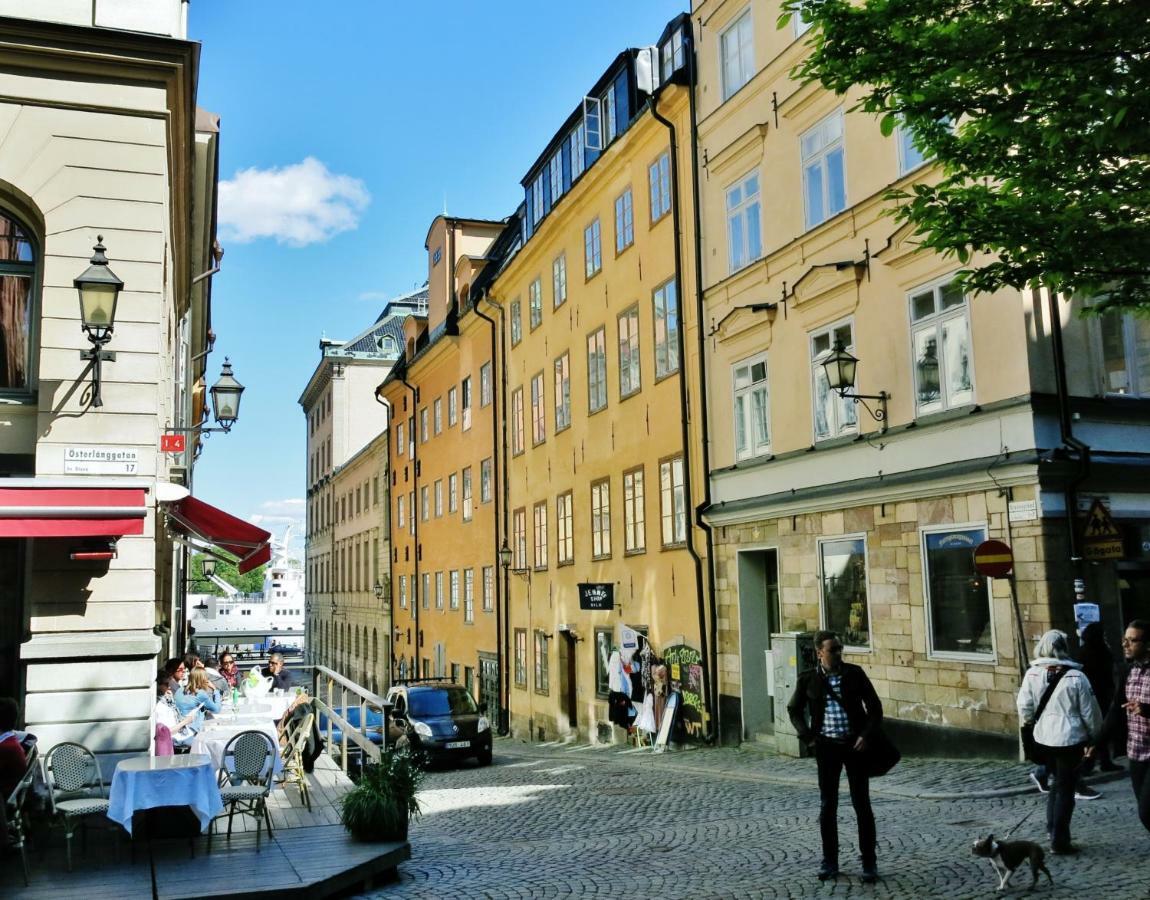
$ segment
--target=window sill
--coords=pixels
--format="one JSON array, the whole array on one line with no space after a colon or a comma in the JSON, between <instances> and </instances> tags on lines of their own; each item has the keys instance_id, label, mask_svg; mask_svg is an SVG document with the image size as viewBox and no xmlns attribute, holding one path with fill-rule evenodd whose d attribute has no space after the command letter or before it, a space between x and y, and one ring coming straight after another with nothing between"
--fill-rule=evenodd
<instances>
[{"instance_id":1,"label":"window sill","mask_svg":"<svg viewBox=\"0 0 1150 900\"><path fill-rule=\"evenodd\" d=\"M620 403L641 394L642 389L641 386L631 390L627 394L620 393L619 398Z\"/></svg>"},{"instance_id":2,"label":"window sill","mask_svg":"<svg viewBox=\"0 0 1150 900\"><path fill-rule=\"evenodd\" d=\"M686 546L686 540L678 542L663 544L661 547L661 551L668 551L684 549Z\"/></svg>"},{"instance_id":3,"label":"window sill","mask_svg":"<svg viewBox=\"0 0 1150 900\"><path fill-rule=\"evenodd\" d=\"M569 422L561 426L557 425L554 430L554 434L557 435L569 430L571 426L570 422Z\"/></svg>"},{"instance_id":4,"label":"window sill","mask_svg":"<svg viewBox=\"0 0 1150 900\"><path fill-rule=\"evenodd\" d=\"M927 660L960 662L993 666L998 665L998 659L996 653L988 654L955 652L949 651L930 651L927 655Z\"/></svg>"},{"instance_id":5,"label":"window sill","mask_svg":"<svg viewBox=\"0 0 1150 900\"><path fill-rule=\"evenodd\" d=\"M604 561L608 561L612 558L612 554L608 553L606 554L592 555L590 559L594 562Z\"/></svg>"},{"instance_id":6,"label":"window sill","mask_svg":"<svg viewBox=\"0 0 1150 900\"><path fill-rule=\"evenodd\" d=\"M602 270L602 266L601 266L593 272L589 274L585 274L585 284L590 282L599 275L601 274Z\"/></svg>"},{"instance_id":7,"label":"window sill","mask_svg":"<svg viewBox=\"0 0 1150 900\"><path fill-rule=\"evenodd\" d=\"M632 238L631 242L627 244L623 247L621 249L617 247L615 253L615 258L618 259L626 253L630 249L634 246L634 239Z\"/></svg>"},{"instance_id":8,"label":"window sill","mask_svg":"<svg viewBox=\"0 0 1150 900\"><path fill-rule=\"evenodd\" d=\"M572 560L562 561L557 563L556 568L570 567L574 565L574 559L570 559Z\"/></svg>"},{"instance_id":9,"label":"window sill","mask_svg":"<svg viewBox=\"0 0 1150 900\"><path fill-rule=\"evenodd\" d=\"M652 227L669 218L671 211L669 207L667 210L663 212L656 218L651 219L649 223L650 227Z\"/></svg>"},{"instance_id":10,"label":"window sill","mask_svg":"<svg viewBox=\"0 0 1150 900\"><path fill-rule=\"evenodd\" d=\"M656 373L655 380L655 384L658 384L672 377L679 375L680 371L680 368L676 368L661 374Z\"/></svg>"},{"instance_id":11,"label":"window sill","mask_svg":"<svg viewBox=\"0 0 1150 900\"><path fill-rule=\"evenodd\" d=\"M624 551L624 558L641 556L646 554L646 549L645 547L640 548Z\"/></svg>"}]
</instances>

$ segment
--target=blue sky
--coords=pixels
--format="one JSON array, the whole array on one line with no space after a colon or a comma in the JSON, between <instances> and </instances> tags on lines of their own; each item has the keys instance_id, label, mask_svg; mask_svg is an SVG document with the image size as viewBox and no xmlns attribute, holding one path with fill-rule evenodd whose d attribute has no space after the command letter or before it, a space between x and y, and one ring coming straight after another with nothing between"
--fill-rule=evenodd
<instances>
[{"instance_id":1,"label":"blue sky","mask_svg":"<svg viewBox=\"0 0 1150 900\"><path fill-rule=\"evenodd\" d=\"M446 207L451 214L500 219L522 200L519 180L570 111L622 48L653 44L666 23L686 6L666 0L589 0L569 5L537 0L395 4L377 0L342 0L320 5L310 0L201 0L190 5L189 37L202 43L199 105L221 115L221 240L227 253L213 286L213 326L219 338L209 364L209 386L227 354L246 388L240 419L230 435L212 435L197 466L195 492L204 499L280 533L290 519L302 525L305 463L305 422L296 401L317 361L320 336L348 339L372 322L388 297L409 291L427 278L423 241L431 219Z\"/></svg>"}]
</instances>

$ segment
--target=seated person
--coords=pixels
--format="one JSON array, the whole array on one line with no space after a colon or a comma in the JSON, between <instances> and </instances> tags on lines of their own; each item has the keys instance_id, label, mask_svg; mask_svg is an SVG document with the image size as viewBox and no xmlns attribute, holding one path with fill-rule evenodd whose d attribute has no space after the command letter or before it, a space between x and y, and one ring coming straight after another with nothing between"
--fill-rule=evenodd
<instances>
[{"instance_id":1,"label":"seated person","mask_svg":"<svg viewBox=\"0 0 1150 900\"><path fill-rule=\"evenodd\" d=\"M175 679L180 686L186 685L189 672L189 669L182 658L170 658L164 665L163 670L169 677Z\"/></svg>"},{"instance_id":2,"label":"seated person","mask_svg":"<svg viewBox=\"0 0 1150 900\"><path fill-rule=\"evenodd\" d=\"M27 767L27 761L19 734L15 731L18 715L18 703L12 698L0 696L0 804L7 800L24 775Z\"/></svg>"},{"instance_id":3,"label":"seated person","mask_svg":"<svg viewBox=\"0 0 1150 900\"><path fill-rule=\"evenodd\" d=\"M195 719L195 713L181 717L175 706L174 696L179 687L175 680L168 675L166 671L162 671L157 679L157 701L154 709L155 723L165 725L170 731L174 747L189 747L195 736L195 732L189 727Z\"/></svg>"},{"instance_id":4,"label":"seated person","mask_svg":"<svg viewBox=\"0 0 1150 900\"><path fill-rule=\"evenodd\" d=\"M219 672L221 676L228 685L228 689L237 688L240 680L242 676L235 661L235 657L231 651L225 651L220 655L219 666Z\"/></svg>"},{"instance_id":5,"label":"seated person","mask_svg":"<svg viewBox=\"0 0 1150 900\"><path fill-rule=\"evenodd\" d=\"M220 694L212 685L204 669L196 668L191 671L186 687L175 692L174 701L177 712L184 716L191 714L195 717L190 727L195 733L203 729L204 711L211 713L220 713Z\"/></svg>"},{"instance_id":6,"label":"seated person","mask_svg":"<svg viewBox=\"0 0 1150 900\"><path fill-rule=\"evenodd\" d=\"M225 694L230 694L231 686L220 672L216 661L214 657L207 657L203 662L203 669L214 689L220 692L221 696Z\"/></svg>"},{"instance_id":7,"label":"seated person","mask_svg":"<svg viewBox=\"0 0 1150 900\"><path fill-rule=\"evenodd\" d=\"M272 689L278 689L282 690L286 693L291 687L292 682L290 673L286 670L282 654L278 653L273 653L269 658L269 663L263 674L272 678Z\"/></svg>"}]
</instances>

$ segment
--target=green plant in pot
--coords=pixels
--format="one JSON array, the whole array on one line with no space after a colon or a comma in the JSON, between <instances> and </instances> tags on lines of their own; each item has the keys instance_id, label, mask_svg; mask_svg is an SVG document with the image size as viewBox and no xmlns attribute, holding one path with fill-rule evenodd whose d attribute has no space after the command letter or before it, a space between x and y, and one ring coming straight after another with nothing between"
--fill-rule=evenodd
<instances>
[{"instance_id":1,"label":"green plant in pot","mask_svg":"<svg viewBox=\"0 0 1150 900\"><path fill-rule=\"evenodd\" d=\"M393 841L406 839L409 819L419 816L420 810L417 794L423 779L423 771L415 757L407 749L382 748L379 763L365 766L359 781L341 800L341 819L345 827L356 839L364 841Z\"/></svg>"}]
</instances>

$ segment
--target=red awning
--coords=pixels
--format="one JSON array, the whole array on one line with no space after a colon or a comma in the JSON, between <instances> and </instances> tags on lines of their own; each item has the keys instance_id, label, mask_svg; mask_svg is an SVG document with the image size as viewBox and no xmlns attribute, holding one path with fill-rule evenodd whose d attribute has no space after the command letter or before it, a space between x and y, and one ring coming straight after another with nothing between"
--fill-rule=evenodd
<instances>
[{"instance_id":1,"label":"red awning","mask_svg":"<svg viewBox=\"0 0 1150 900\"><path fill-rule=\"evenodd\" d=\"M0 538L46 538L113 537L143 534L147 509L145 488L30 487L0 487Z\"/></svg>"},{"instance_id":2,"label":"red awning","mask_svg":"<svg viewBox=\"0 0 1150 900\"><path fill-rule=\"evenodd\" d=\"M244 573L271 561L270 533L193 497L189 496L175 502L165 504L164 508L174 529L219 548L239 558L238 571Z\"/></svg>"}]
</instances>

